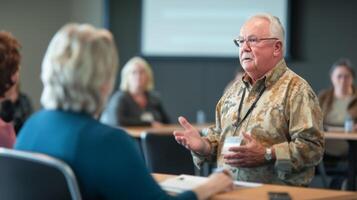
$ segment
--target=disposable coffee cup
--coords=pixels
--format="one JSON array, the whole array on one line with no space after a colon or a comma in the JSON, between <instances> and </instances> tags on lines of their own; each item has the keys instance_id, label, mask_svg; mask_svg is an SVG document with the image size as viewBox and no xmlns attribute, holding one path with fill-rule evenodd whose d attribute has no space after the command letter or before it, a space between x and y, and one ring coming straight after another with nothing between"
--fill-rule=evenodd
<instances>
[{"instance_id":1,"label":"disposable coffee cup","mask_svg":"<svg viewBox=\"0 0 357 200\"><path fill-rule=\"evenodd\" d=\"M240 136L229 136L225 138L224 143L222 150L222 154L224 155L227 154L232 153L232 152L228 150L232 147L236 147L240 146L243 138Z\"/></svg>"}]
</instances>

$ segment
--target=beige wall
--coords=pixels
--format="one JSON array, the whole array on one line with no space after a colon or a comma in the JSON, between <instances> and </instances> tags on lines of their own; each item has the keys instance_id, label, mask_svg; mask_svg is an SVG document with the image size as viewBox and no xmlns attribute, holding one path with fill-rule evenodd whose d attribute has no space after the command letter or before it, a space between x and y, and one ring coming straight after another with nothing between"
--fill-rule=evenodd
<instances>
[{"instance_id":1,"label":"beige wall","mask_svg":"<svg viewBox=\"0 0 357 200\"><path fill-rule=\"evenodd\" d=\"M20 73L21 77L21 90L29 95L36 109L40 109L40 99L42 88L42 84L40 80L41 63L48 44L55 32L66 23L71 22L90 23L99 27L103 26L104 13L103 4L104 0L17 0L0 0L0 30L4 30L12 32L22 44L22 65Z\"/></svg>"},{"instance_id":2,"label":"beige wall","mask_svg":"<svg viewBox=\"0 0 357 200\"><path fill-rule=\"evenodd\" d=\"M104 25L104 0L70 0L72 1L71 5L71 9L72 13L71 14L71 21L72 21L80 23L89 23L97 27L103 27Z\"/></svg>"}]
</instances>

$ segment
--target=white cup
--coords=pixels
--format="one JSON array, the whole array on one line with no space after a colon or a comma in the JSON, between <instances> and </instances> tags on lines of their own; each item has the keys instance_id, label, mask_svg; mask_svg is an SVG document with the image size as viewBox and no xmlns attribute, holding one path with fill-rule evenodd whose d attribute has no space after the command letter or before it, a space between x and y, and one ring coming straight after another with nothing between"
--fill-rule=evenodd
<instances>
[{"instance_id":1,"label":"white cup","mask_svg":"<svg viewBox=\"0 0 357 200\"><path fill-rule=\"evenodd\" d=\"M222 151L221 151L223 155L227 154L232 153L232 152L228 150L232 147L236 147L240 146L242 141L243 137L239 136L229 136L225 138L223 148L222 146Z\"/></svg>"},{"instance_id":2,"label":"white cup","mask_svg":"<svg viewBox=\"0 0 357 200\"><path fill-rule=\"evenodd\" d=\"M344 129L346 133L354 132L353 131L354 122L353 119L349 118L347 118L344 123Z\"/></svg>"}]
</instances>

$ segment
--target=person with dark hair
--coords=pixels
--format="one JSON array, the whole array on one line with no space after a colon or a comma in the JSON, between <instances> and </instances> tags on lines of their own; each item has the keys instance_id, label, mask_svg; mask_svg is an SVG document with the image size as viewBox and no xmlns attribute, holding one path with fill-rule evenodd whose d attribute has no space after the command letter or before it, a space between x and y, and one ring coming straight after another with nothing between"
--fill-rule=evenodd
<instances>
[{"instance_id":1,"label":"person with dark hair","mask_svg":"<svg viewBox=\"0 0 357 200\"><path fill-rule=\"evenodd\" d=\"M350 59L342 58L333 63L330 70L330 79L332 84L331 88L321 91L319 95L319 102L324 116L323 125L325 130L328 131L342 132L347 131L354 131L353 124L351 124L350 130L345 130L345 124L346 120L353 120L357 121L357 91L354 85L355 75ZM349 149L349 145L347 141L341 140L325 140L325 148L324 163L328 173L332 168L335 173L340 171L342 175L342 172L347 170L347 157ZM343 176L337 176L332 179L330 187L337 189L340 188L341 183L343 180Z\"/></svg>"},{"instance_id":2,"label":"person with dark hair","mask_svg":"<svg viewBox=\"0 0 357 200\"><path fill-rule=\"evenodd\" d=\"M10 101L6 101L6 94L11 87L18 81L18 76L16 76L17 71L18 73L21 58L20 51L20 45L14 36L8 32L0 31L0 101L1 105L0 110L0 146L10 148L12 148L14 143L16 139L14 128L11 123L13 116L13 108Z\"/></svg>"},{"instance_id":3,"label":"person with dark hair","mask_svg":"<svg viewBox=\"0 0 357 200\"><path fill-rule=\"evenodd\" d=\"M12 122L14 126L16 134L18 134L18 133L25 122L30 116L31 115L33 111L33 107L30 98L24 93L20 91L20 82L18 81L17 83L10 88L6 94L6 98L12 103L12 115L13 117ZM16 74L19 75L18 71Z\"/></svg>"},{"instance_id":4,"label":"person with dark hair","mask_svg":"<svg viewBox=\"0 0 357 200\"><path fill-rule=\"evenodd\" d=\"M338 60L331 66L330 73L330 79L332 84L331 88L324 90L319 93L319 102L323 113L324 119L324 127L326 131L342 130L343 132L344 123L348 113L347 109L354 98L357 98L357 91L354 85L355 73L352 67L350 60L343 58Z\"/></svg>"},{"instance_id":5,"label":"person with dark hair","mask_svg":"<svg viewBox=\"0 0 357 200\"><path fill-rule=\"evenodd\" d=\"M13 121L14 117L14 104L9 100L5 100L1 102L0 106L1 110L0 115L0 120L1 118L4 122L11 123Z\"/></svg>"},{"instance_id":6,"label":"person with dark hair","mask_svg":"<svg viewBox=\"0 0 357 200\"><path fill-rule=\"evenodd\" d=\"M319 95L319 101L323 114L324 119L323 121L324 129L328 131L344 131L344 124L346 119L350 117L348 110L354 109L350 102L357 98L357 91L354 85L355 73L352 67L350 60L343 58L336 61L332 66L330 70L330 78L332 85L332 87L323 91ZM346 156L348 152L348 143L345 141L332 141L326 140L326 148L325 150L326 154L334 156Z\"/></svg>"}]
</instances>

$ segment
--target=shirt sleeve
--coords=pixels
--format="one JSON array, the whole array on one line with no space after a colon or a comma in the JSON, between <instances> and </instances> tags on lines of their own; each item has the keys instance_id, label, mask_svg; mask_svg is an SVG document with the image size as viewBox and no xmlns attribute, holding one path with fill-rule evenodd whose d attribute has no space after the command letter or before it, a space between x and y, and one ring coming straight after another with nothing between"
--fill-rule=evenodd
<instances>
[{"instance_id":1,"label":"shirt sleeve","mask_svg":"<svg viewBox=\"0 0 357 200\"><path fill-rule=\"evenodd\" d=\"M288 101L285 112L289 123L289 133L287 133L288 142L272 145L275 150L276 160L275 166L278 172L278 176L283 176L290 173L301 170L303 168L316 166L321 161L324 151L324 138L322 130L322 116L317 97L309 86L301 84L302 85L292 88L290 95L288 97Z\"/></svg>"}]
</instances>

